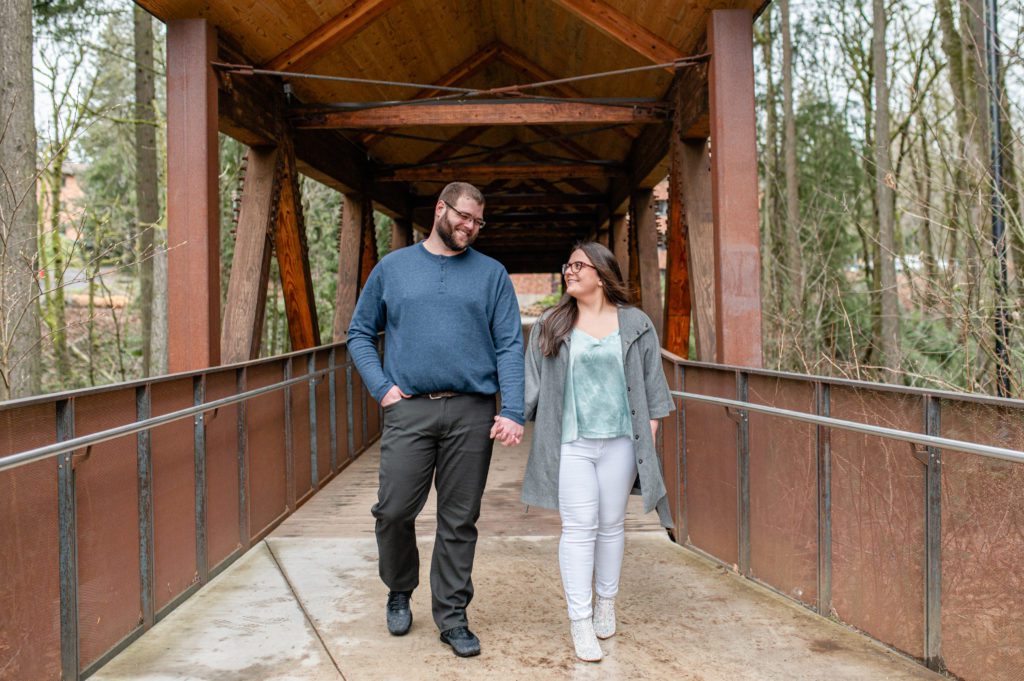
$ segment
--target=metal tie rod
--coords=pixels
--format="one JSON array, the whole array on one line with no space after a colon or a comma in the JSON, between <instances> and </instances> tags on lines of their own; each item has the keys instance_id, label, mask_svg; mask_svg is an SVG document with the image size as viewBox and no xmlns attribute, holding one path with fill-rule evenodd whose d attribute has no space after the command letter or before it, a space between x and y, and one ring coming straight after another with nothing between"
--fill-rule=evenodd
<instances>
[{"instance_id":1,"label":"metal tie rod","mask_svg":"<svg viewBox=\"0 0 1024 681\"><path fill-rule=\"evenodd\" d=\"M0 472L117 438L133 434L208 411L240 402L296 384L307 382L339 368L336 366L301 375L297 377L216 400L176 411L83 436L28 450L12 455L0 458Z\"/></svg>"},{"instance_id":2,"label":"metal tie rod","mask_svg":"<svg viewBox=\"0 0 1024 681\"><path fill-rule=\"evenodd\" d=\"M1016 463L1024 463L1024 451L986 445L889 428L811 414L728 399L678 391L671 391L672 395L688 400L762 413L809 423L894 439L916 444L971 453Z\"/></svg>"}]
</instances>

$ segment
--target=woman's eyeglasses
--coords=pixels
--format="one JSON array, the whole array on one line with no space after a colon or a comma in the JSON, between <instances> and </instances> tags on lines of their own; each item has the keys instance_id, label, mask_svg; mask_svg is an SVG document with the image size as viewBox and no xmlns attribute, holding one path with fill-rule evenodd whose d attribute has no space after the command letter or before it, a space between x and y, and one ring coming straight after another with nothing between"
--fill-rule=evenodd
<instances>
[{"instance_id":1,"label":"woman's eyeglasses","mask_svg":"<svg viewBox=\"0 0 1024 681\"><path fill-rule=\"evenodd\" d=\"M479 229L483 229L486 224L486 221L459 210L445 201L446 207L456 213L462 220L472 223Z\"/></svg>"},{"instance_id":2,"label":"woman's eyeglasses","mask_svg":"<svg viewBox=\"0 0 1024 681\"><path fill-rule=\"evenodd\" d=\"M595 266L579 261L575 261L573 262L562 264L561 271L564 277L565 273L571 272L574 274L579 274L583 267L587 267L597 270Z\"/></svg>"}]
</instances>

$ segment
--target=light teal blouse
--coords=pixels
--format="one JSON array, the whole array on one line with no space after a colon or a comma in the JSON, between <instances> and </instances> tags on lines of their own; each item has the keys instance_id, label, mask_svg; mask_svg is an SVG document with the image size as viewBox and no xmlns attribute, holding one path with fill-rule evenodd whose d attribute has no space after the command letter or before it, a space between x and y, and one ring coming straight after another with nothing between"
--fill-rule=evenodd
<instances>
[{"instance_id":1,"label":"light teal blouse","mask_svg":"<svg viewBox=\"0 0 1024 681\"><path fill-rule=\"evenodd\" d=\"M570 353L564 395L562 429L562 444L581 438L611 438L631 435L632 431L627 398L620 336L618 330L600 339L595 338L578 329L574 329L570 339Z\"/></svg>"}]
</instances>

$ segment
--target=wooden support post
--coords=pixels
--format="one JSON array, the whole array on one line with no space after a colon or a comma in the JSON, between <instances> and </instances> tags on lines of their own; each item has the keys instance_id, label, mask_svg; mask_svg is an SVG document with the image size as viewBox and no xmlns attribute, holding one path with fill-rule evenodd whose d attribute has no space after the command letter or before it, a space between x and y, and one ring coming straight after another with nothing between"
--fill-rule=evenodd
<instances>
[{"instance_id":1,"label":"wooden support post","mask_svg":"<svg viewBox=\"0 0 1024 681\"><path fill-rule=\"evenodd\" d=\"M631 208L633 223L630 230L631 246L635 242L635 248L631 248L631 279L639 284L639 294L636 302L651 319L661 340L662 336L663 317L662 306L662 294L658 261L657 232L653 194L652 189L641 189L633 192L631 199ZM634 252L635 254L635 272L634 269Z\"/></svg>"},{"instance_id":2,"label":"wooden support post","mask_svg":"<svg viewBox=\"0 0 1024 681\"><path fill-rule=\"evenodd\" d=\"M391 252L413 244L413 233L412 222L405 218L398 218L393 220L391 238Z\"/></svg>"},{"instance_id":3,"label":"wooden support post","mask_svg":"<svg viewBox=\"0 0 1024 681\"><path fill-rule=\"evenodd\" d=\"M689 235L687 256L689 268L691 301L695 308L693 324L698 361L714 362L716 355L716 326L714 222L712 206L712 190L711 163L707 139L684 140L681 157L682 163L682 198L686 228Z\"/></svg>"},{"instance_id":4,"label":"wooden support post","mask_svg":"<svg viewBox=\"0 0 1024 681\"><path fill-rule=\"evenodd\" d=\"M362 199L361 213L362 223L362 244L360 257L359 278L359 290L361 291L378 259L376 241L376 229L373 211L373 204L369 197L364 195Z\"/></svg>"},{"instance_id":5,"label":"wooden support post","mask_svg":"<svg viewBox=\"0 0 1024 681\"><path fill-rule=\"evenodd\" d=\"M228 290L221 341L222 359L228 364L259 357L271 257L273 224L275 219L277 192L280 176L281 156L277 147L259 147L248 150L244 183L235 237L235 245Z\"/></svg>"},{"instance_id":6,"label":"wooden support post","mask_svg":"<svg viewBox=\"0 0 1024 681\"><path fill-rule=\"evenodd\" d=\"M345 337L355 306L360 285L360 262L361 258L363 225L361 197L354 195L342 195L338 277L333 330L333 338L335 343Z\"/></svg>"},{"instance_id":7,"label":"wooden support post","mask_svg":"<svg viewBox=\"0 0 1024 681\"><path fill-rule=\"evenodd\" d=\"M691 300L688 263L689 241L688 223L684 218L684 146L680 131L674 122L670 144L670 167L668 197L667 249L666 270L666 296L663 347L680 357L689 358L689 347L691 312Z\"/></svg>"},{"instance_id":8,"label":"wooden support post","mask_svg":"<svg viewBox=\"0 0 1024 681\"><path fill-rule=\"evenodd\" d=\"M629 222L626 214L617 214L612 216L609 221L609 248L613 253L619 265L623 280L628 284L630 280L629 267Z\"/></svg>"},{"instance_id":9,"label":"wooden support post","mask_svg":"<svg viewBox=\"0 0 1024 681\"><path fill-rule=\"evenodd\" d=\"M709 70L709 96L712 148L712 199L715 239L716 361L725 364L755 367L762 366L760 287L760 256L757 166L755 139L752 14L749 10L713 10L708 25L709 47L712 54Z\"/></svg>"},{"instance_id":10,"label":"wooden support post","mask_svg":"<svg viewBox=\"0 0 1024 681\"><path fill-rule=\"evenodd\" d=\"M217 56L215 30L205 19L169 20L167 27L167 146L168 281L172 282L168 289L168 369L171 373L209 367L220 363L220 324L218 156L218 110L216 81L210 64Z\"/></svg>"},{"instance_id":11,"label":"wooden support post","mask_svg":"<svg viewBox=\"0 0 1024 681\"><path fill-rule=\"evenodd\" d=\"M283 146L283 163L276 222L274 232L275 248L280 275L292 351L320 346L320 337L316 306L312 283L294 152L292 145L287 140Z\"/></svg>"}]
</instances>

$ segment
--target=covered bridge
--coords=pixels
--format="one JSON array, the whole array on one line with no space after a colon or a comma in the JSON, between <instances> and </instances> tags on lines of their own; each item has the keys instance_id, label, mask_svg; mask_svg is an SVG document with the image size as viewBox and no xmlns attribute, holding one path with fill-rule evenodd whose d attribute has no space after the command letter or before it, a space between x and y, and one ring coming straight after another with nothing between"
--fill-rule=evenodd
<instances>
[{"instance_id":1,"label":"covered bridge","mask_svg":"<svg viewBox=\"0 0 1024 681\"><path fill-rule=\"evenodd\" d=\"M136 0L167 25L167 96L170 370L165 377L0 403L0 679L409 678L412 667L432 678L500 678L933 679L942 671L973 681L1020 679L1024 663L1024 403L761 370L760 291L752 26L765 2L755 0ZM642 517L630 517L623 632L600 667L574 667L562 626L554 553L557 518L523 510L516 500L526 447L498 455L485 500L479 595L473 616L486 650L475 666L452 667L420 613L407 647L386 644L367 526L381 416L348 358L343 336L361 285L374 263L372 212L393 216L396 248L430 227L430 209L442 184L455 179L476 183L488 197L485 229L476 243L513 272L556 272L575 239L594 238L609 243L662 335L664 367L679 408L661 430L659 446L676 529L671 541ZM302 172L344 194L333 344L320 342L296 178ZM249 147L226 305L221 307L218 131ZM292 353L258 360L269 265L277 257L287 304ZM664 297L659 279L652 186L670 177ZM686 360L692 327L699 361Z\"/></svg>"}]
</instances>

